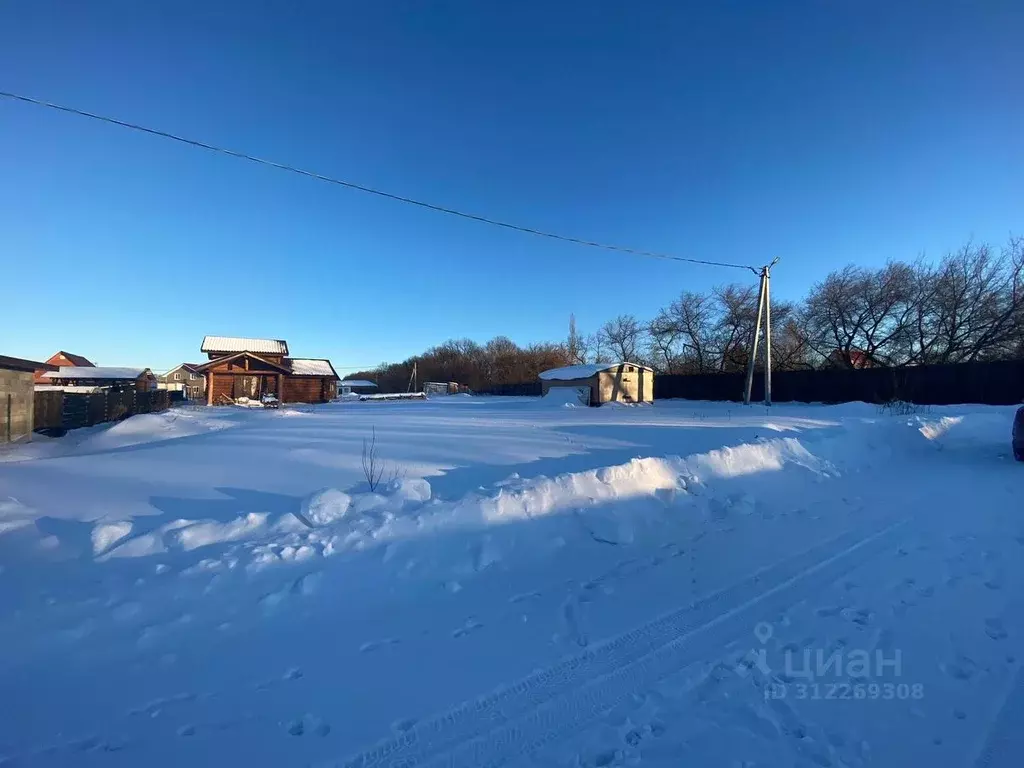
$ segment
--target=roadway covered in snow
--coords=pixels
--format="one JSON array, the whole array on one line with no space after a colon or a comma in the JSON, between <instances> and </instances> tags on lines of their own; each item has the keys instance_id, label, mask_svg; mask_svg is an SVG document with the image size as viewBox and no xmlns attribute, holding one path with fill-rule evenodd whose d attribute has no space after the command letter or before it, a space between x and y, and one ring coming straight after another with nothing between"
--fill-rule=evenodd
<instances>
[{"instance_id":1,"label":"roadway covered in snow","mask_svg":"<svg viewBox=\"0 0 1024 768\"><path fill-rule=\"evenodd\" d=\"M532 399L455 397L420 402L357 402L276 410L197 408L147 415L0 452L0 688L8 705L0 724L0 757L17 766L110 765L730 765L1019 765L1024 686L1018 680L1024 651L1024 468L1009 458L1010 408L964 406L896 415L869 405L744 407L727 404L660 402L652 407L571 408ZM364 480L363 446L374 433L383 471L375 489Z\"/></svg>"}]
</instances>

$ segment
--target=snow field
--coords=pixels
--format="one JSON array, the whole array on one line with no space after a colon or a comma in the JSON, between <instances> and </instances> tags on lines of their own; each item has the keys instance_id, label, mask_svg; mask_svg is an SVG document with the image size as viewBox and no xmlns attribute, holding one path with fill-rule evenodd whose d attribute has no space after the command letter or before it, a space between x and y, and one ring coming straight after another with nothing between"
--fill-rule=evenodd
<instances>
[{"instance_id":1,"label":"snow field","mask_svg":"<svg viewBox=\"0 0 1024 768\"><path fill-rule=\"evenodd\" d=\"M743 408L728 404L660 403L649 409L552 409L528 399L453 398L424 403L344 404L274 413L197 408L108 436L101 430L44 458L10 455L0 467L0 681L23 704L0 727L0 755L15 765L170 765L223 762L257 765L678 765L682 759L703 764L842 765L966 764L982 753L995 766L1014 756L1012 733L1022 634L1024 523L1019 517L1022 476L1008 455L1008 409L969 407L890 417L872 406ZM791 655L862 651L901 657L901 675L801 677L786 667ZM372 425L395 478L370 493L358 471L361 444ZM856 685L907 684L890 698L853 698ZM825 699L829 685L850 685L850 699ZM775 685L788 690L785 698L766 698Z\"/></svg>"}]
</instances>

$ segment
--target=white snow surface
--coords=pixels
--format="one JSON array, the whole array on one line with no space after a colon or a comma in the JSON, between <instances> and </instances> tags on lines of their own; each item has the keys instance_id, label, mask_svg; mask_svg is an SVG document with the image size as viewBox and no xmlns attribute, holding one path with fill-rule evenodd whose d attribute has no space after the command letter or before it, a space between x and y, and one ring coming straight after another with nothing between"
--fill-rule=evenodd
<instances>
[{"instance_id":1,"label":"white snow surface","mask_svg":"<svg viewBox=\"0 0 1024 768\"><path fill-rule=\"evenodd\" d=\"M622 365L629 365L647 370L651 369L636 363L626 362L612 363L584 364L551 369L541 372L538 377L545 380L569 380L583 378L588 378L599 372L616 368Z\"/></svg>"},{"instance_id":2,"label":"white snow surface","mask_svg":"<svg viewBox=\"0 0 1024 768\"><path fill-rule=\"evenodd\" d=\"M589 407L590 397L590 388L586 386L582 387L552 386L549 390L541 399L541 404L554 407Z\"/></svg>"},{"instance_id":3,"label":"white snow surface","mask_svg":"<svg viewBox=\"0 0 1024 768\"><path fill-rule=\"evenodd\" d=\"M323 376L337 376L329 361L325 359L307 359L289 358L288 363L294 375Z\"/></svg>"},{"instance_id":4,"label":"white snow surface","mask_svg":"<svg viewBox=\"0 0 1024 768\"><path fill-rule=\"evenodd\" d=\"M491 766L791 766L1020 765L1023 753L1019 724L1024 716L1024 467L1009 456L1010 408L962 406L895 416L868 405L744 407L725 403L661 402L647 408L550 408L532 398L443 398L423 403L337 404L275 410L187 407L0 450L0 688L8 705L0 722L0 765ZM378 475L369 483L363 466L373 432Z\"/></svg>"},{"instance_id":5,"label":"white snow surface","mask_svg":"<svg viewBox=\"0 0 1024 768\"><path fill-rule=\"evenodd\" d=\"M143 368L123 367L95 367L61 366L58 371L49 371L43 374L43 378L74 379L118 380L125 379L135 379L142 375L147 369Z\"/></svg>"},{"instance_id":6,"label":"white snow surface","mask_svg":"<svg viewBox=\"0 0 1024 768\"><path fill-rule=\"evenodd\" d=\"M208 335L204 337L201 347L201 352L226 353L247 352L280 355L288 355L287 343L283 340L239 337L213 336Z\"/></svg>"}]
</instances>

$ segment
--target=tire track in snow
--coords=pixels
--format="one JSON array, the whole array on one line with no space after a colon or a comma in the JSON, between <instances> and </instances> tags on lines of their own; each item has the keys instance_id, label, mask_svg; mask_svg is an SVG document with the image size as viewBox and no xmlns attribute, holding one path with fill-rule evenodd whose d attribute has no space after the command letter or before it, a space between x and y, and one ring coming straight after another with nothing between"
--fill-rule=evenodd
<instances>
[{"instance_id":1,"label":"tire track in snow","mask_svg":"<svg viewBox=\"0 0 1024 768\"><path fill-rule=\"evenodd\" d=\"M373 768L377 766L408 768L423 764L465 765L501 765L513 756L532 751L604 713L619 702L683 666L719 652L727 640L749 631L757 619L748 615L760 607L763 614L790 604L799 597L791 592L811 593L863 562L865 557L882 553L893 534L907 523L909 519L850 530L788 559L758 571L742 581L529 676L513 684L420 723L403 735L383 741L342 763L347 768Z\"/></svg>"}]
</instances>

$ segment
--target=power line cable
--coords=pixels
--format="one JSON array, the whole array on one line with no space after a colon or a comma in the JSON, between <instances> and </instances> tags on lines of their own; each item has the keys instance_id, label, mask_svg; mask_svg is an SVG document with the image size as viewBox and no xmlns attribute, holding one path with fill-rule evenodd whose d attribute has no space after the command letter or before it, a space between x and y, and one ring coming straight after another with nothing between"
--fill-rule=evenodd
<instances>
[{"instance_id":1,"label":"power line cable","mask_svg":"<svg viewBox=\"0 0 1024 768\"><path fill-rule=\"evenodd\" d=\"M683 257L622 246L606 244L531 228L418 200L328 176L234 150L213 145L167 132L82 110L5 91L0 91L2 97L79 116L168 139L191 146L241 159L396 201L486 224L524 233L579 245L640 256L703 265L747 270L755 268L748 265Z\"/></svg>"}]
</instances>

